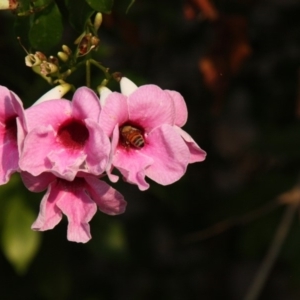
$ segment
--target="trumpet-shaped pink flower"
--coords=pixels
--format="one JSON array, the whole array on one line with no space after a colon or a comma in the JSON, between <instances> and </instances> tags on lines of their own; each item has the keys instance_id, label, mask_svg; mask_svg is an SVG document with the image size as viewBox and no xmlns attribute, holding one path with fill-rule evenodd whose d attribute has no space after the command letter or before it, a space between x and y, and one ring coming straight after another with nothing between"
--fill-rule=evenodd
<instances>
[{"instance_id":1,"label":"trumpet-shaped pink flower","mask_svg":"<svg viewBox=\"0 0 300 300\"><path fill-rule=\"evenodd\" d=\"M7 89L6 87L0 86L0 185L4 184L8 182L11 175L15 172L19 170L19 150L22 146L22 143L27 130L26 125L23 106L21 101L17 95Z\"/></svg>"},{"instance_id":2,"label":"trumpet-shaped pink flower","mask_svg":"<svg viewBox=\"0 0 300 300\"><path fill-rule=\"evenodd\" d=\"M130 183L137 184L140 190L145 190L150 186L145 180L145 176L163 185L174 183L184 175L188 163L204 160L206 153L180 128L187 118L187 112L184 100L180 94L175 92L161 90L158 86L152 85L145 85L138 88L136 85L126 78L122 78L121 83L121 88L122 94L118 93L113 93L104 88L100 91L101 95L100 99L102 107L102 111L100 117L100 124L103 129L112 138L112 148L111 167L108 168L107 172L111 180L115 181L116 177L109 173L114 166L120 171L126 181Z\"/></svg>"},{"instance_id":3,"label":"trumpet-shaped pink flower","mask_svg":"<svg viewBox=\"0 0 300 300\"><path fill-rule=\"evenodd\" d=\"M106 168L108 161L110 150L110 140L99 125L100 108L99 99L93 91L86 87L82 87L75 92L72 102L62 99L49 100L36 104L25 111L25 114L28 121L28 134L25 139L22 153L20 159L20 168L25 171L37 176L44 172L51 172L58 177L71 181L75 178L78 172L82 172L97 175L101 174Z\"/></svg>"},{"instance_id":4,"label":"trumpet-shaped pink flower","mask_svg":"<svg viewBox=\"0 0 300 300\"><path fill-rule=\"evenodd\" d=\"M99 180L96 176L85 174L81 174L72 181L68 181L56 177L50 173L43 173L36 177L26 172L21 173L23 181L29 190L36 192L40 192L48 187L47 191L42 200L40 206L40 211L38 216L32 227L33 230L42 231L53 229L61 220L63 214L67 216L68 221L67 238L70 241L85 243L91 239L89 222L97 211L97 208L104 213L110 215L115 215L123 213L126 207L126 202L121 194L103 181Z\"/></svg>"}]
</instances>

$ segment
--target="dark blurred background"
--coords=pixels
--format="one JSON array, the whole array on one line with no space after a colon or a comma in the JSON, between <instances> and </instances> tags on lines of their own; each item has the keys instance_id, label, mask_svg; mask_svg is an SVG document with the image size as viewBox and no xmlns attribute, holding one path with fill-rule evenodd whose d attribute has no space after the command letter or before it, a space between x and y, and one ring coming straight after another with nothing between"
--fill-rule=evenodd
<instances>
[{"instance_id":1,"label":"dark blurred background","mask_svg":"<svg viewBox=\"0 0 300 300\"><path fill-rule=\"evenodd\" d=\"M114 185L126 198L128 205L125 215L110 217L98 212L91 222L92 240L85 245L66 241L66 219L53 230L38 234L40 241L30 263L20 271L9 257L5 237L10 224L7 220L13 199L24 199L24 211L34 212L33 219L37 216L41 194L32 194L26 191L17 175L10 183L0 188L0 225L3 250L0 254L0 299L51 299L115 300L163 299L240 300L245 296L268 249L285 210L284 206L275 204L277 197L293 188L299 182L300 152L300 2L296 0L163 0L137 0L126 15L126 6L121 0L116 0L113 13L105 16L99 32L100 39L99 60L113 71L118 71L138 84L153 83L165 89L176 90L183 95L188 105L189 119L184 128L208 154L205 162L190 165L184 177L177 183L164 187L152 182L149 190L141 193L137 187L120 182ZM13 25L15 17L12 12L0 11L0 83L17 93L28 107L51 87L24 65L25 53L16 40ZM286 300L300 299L300 229L297 215L259 299ZM72 44L77 33L66 25L63 43ZM84 84L84 72L70 79L78 86ZM201 231L229 218L232 223L221 223L219 230ZM102 73L93 69L93 83L101 83ZM49 56L61 50L58 45Z\"/></svg>"}]
</instances>

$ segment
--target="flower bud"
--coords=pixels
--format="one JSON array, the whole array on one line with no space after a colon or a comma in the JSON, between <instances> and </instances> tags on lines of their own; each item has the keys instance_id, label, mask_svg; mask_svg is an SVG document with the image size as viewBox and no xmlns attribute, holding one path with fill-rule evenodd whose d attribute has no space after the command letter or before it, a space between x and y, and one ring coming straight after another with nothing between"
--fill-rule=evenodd
<instances>
[{"instance_id":1,"label":"flower bud","mask_svg":"<svg viewBox=\"0 0 300 300\"><path fill-rule=\"evenodd\" d=\"M107 97L113 92L105 86L103 84L102 86L103 82L102 84L97 87L97 89L100 99L100 103L103 107L105 105Z\"/></svg>"},{"instance_id":2,"label":"flower bud","mask_svg":"<svg viewBox=\"0 0 300 300\"><path fill-rule=\"evenodd\" d=\"M53 56L50 56L48 60L49 62L53 64L58 66L59 64L58 58Z\"/></svg>"},{"instance_id":3,"label":"flower bud","mask_svg":"<svg viewBox=\"0 0 300 300\"><path fill-rule=\"evenodd\" d=\"M46 55L39 51L36 51L35 55L42 61L46 61L47 59Z\"/></svg>"},{"instance_id":4,"label":"flower bud","mask_svg":"<svg viewBox=\"0 0 300 300\"><path fill-rule=\"evenodd\" d=\"M38 103L44 102L50 100L56 99L60 99L71 89L72 85L67 83L63 83L57 86L56 86L46 93L36 101L33 105L40 104Z\"/></svg>"},{"instance_id":5,"label":"flower bud","mask_svg":"<svg viewBox=\"0 0 300 300\"><path fill-rule=\"evenodd\" d=\"M43 61L40 66L40 73L45 76L46 76L50 74L52 74L58 71L58 69L57 65L54 64L46 61Z\"/></svg>"},{"instance_id":6,"label":"flower bud","mask_svg":"<svg viewBox=\"0 0 300 300\"><path fill-rule=\"evenodd\" d=\"M114 72L112 75L112 76L117 82L121 82L119 81L121 80L123 76L121 72Z\"/></svg>"},{"instance_id":7,"label":"flower bud","mask_svg":"<svg viewBox=\"0 0 300 300\"><path fill-rule=\"evenodd\" d=\"M72 52L70 48L66 45L62 45L62 48L63 52L69 56L73 53Z\"/></svg>"},{"instance_id":8,"label":"flower bud","mask_svg":"<svg viewBox=\"0 0 300 300\"><path fill-rule=\"evenodd\" d=\"M66 62L68 61L69 57L65 52L61 52L61 51L57 53L57 55L61 61Z\"/></svg>"},{"instance_id":9,"label":"flower bud","mask_svg":"<svg viewBox=\"0 0 300 300\"><path fill-rule=\"evenodd\" d=\"M94 27L97 32L102 23L103 18L102 17L102 13L98 12L95 17L94 22Z\"/></svg>"},{"instance_id":10,"label":"flower bud","mask_svg":"<svg viewBox=\"0 0 300 300\"><path fill-rule=\"evenodd\" d=\"M91 40L91 44L92 46L97 47L99 45L100 41L100 39L98 37L94 36L92 36Z\"/></svg>"},{"instance_id":11,"label":"flower bud","mask_svg":"<svg viewBox=\"0 0 300 300\"><path fill-rule=\"evenodd\" d=\"M0 10L13 10L17 8L19 4L17 0L0 0Z\"/></svg>"}]
</instances>

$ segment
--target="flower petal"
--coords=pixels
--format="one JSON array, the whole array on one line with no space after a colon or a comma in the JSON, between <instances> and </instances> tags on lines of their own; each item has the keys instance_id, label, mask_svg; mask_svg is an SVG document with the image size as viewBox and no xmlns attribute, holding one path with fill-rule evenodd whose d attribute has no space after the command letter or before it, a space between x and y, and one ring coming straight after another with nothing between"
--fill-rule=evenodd
<instances>
[{"instance_id":1,"label":"flower petal","mask_svg":"<svg viewBox=\"0 0 300 300\"><path fill-rule=\"evenodd\" d=\"M114 154L118 145L119 141L119 127L117 123L114 129L111 141L111 150L109 160L106 171L108 177L110 181L115 183L116 182L119 180L119 176L112 174L113 167L112 163Z\"/></svg>"},{"instance_id":2,"label":"flower petal","mask_svg":"<svg viewBox=\"0 0 300 300\"><path fill-rule=\"evenodd\" d=\"M165 90L172 98L174 102L175 108L175 125L182 127L186 123L188 115L187 107L184 99L181 94L175 91Z\"/></svg>"},{"instance_id":3,"label":"flower petal","mask_svg":"<svg viewBox=\"0 0 300 300\"><path fill-rule=\"evenodd\" d=\"M34 176L27 172L21 172L21 177L23 182L27 189L28 189L33 192L40 192L46 189L52 182L56 180L56 177L51 173L42 173L42 174L38 176Z\"/></svg>"},{"instance_id":4,"label":"flower petal","mask_svg":"<svg viewBox=\"0 0 300 300\"><path fill-rule=\"evenodd\" d=\"M105 105L102 108L101 114L100 115L100 119L99 123L105 132L110 137L112 133L117 123L118 124L122 124L128 120L128 111L126 97L123 95L119 93L113 92L107 97Z\"/></svg>"},{"instance_id":5,"label":"flower petal","mask_svg":"<svg viewBox=\"0 0 300 300\"><path fill-rule=\"evenodd\" d=\"M26 110L25 114L27 121L29 131L37 127L52 125L55 131L65 120L70 118L72 114L71 102L67 100L50 100L31 107Z\"/></svg>"},{"instance_id":6,"label":"flower petal","mask_svg":"<svg viewBox=\"0 0 300 300\"><path fill-rule=\"evenodd\" d=\"M89 119L84 122L89 131L89 138L87 143L85 147L85 152L88 153L86 160L87 168L87 172L97 175L99 175L104 172L107 166L111 149L111 145L108 136L104 132L99 124Z\"/></svg>"},{"instance_id":7,"label":"flower petal","mask_svg":"<svg viewBox=\"0 0 300 300\"><path fill-rule=\"evenodd\" d=\"M168 124L173 125L175 120L175 108L174 103L170 95L166 92L161 89L157 86L153 85L145 85L140 87L129 96L127 100L129 116L129 120L143 127L146 132L154 128L163 124Z\"/></svg>"},{"instance_id":8,"label":"flower petal","mask_svg":"<svg viewBox=\"0 0 300 300\"><path fill-rule=\"evenodd\" d=\"M13 139L5 132L3 130L0 130L0 142L1 140L0 147L0 185L6 184L9 180L12 174L19 170L19 154L18 150L17 141Z\"/></svg>"},{"instance_id":9,"label":"flower petal","mask_svg":"<svg viewBox=\"0 0 300 300\"><path fill-rule=\"evenodd\" d=\"M32 225L31 228L34 230L41 231L53 229L60 221L62 218L62 214L60 210L56 205L56 201L62 196L62 193L60 189L58 189L57 182L55 181L49 185L48 189L41 202L40 207L40 211L38 216L36 220Z\"/></svg>"},{"instance_id":10,"label":"flower petal","mask_svg":"<svg viewBox=\"0 0 300 300\"><path fill-rule=\"evenodd\" d=\"M114 155L113 160L113 164L122 174L127 182L138 185L139 189L143 191L149 188L149 184L145 180L145 169L149 167L153 162L152 158L143 154L140 150L130 149L125 149L122 147L118 147Z\"/></svg>"},{"instance_id":11,"label":"flower petal","mask_svg":"<svg viewBox=\"0 0 300 300\"><path fill-rule=\"evenodd\" d=\"M86 154L82 151L72 152L62 147L56 142L54 130L51 126L47 127L43 126L39 128L36 128L29 133L25 139L23 151L20 158L19 163L21 170L26 171L35 176L37 176L44 172L50 171L57 176L69 180L73 180L86 158ZM38 146L42 144L42 147Z\"/></svg>"},{"instance_id":12,"label":"flower petal","mask_svg":"<svg viewBox=\"0 0 300 300\"><path fill-rule=\"evenodd\" d=\"M75 188L73 187L73 183L70 183L70 189L68 192L68 183L64 182L63 184L60 184L60 189L64 191L62 196L57 201L57 207L67 216L68 220L68 224L67 237L69 241L85 243L91 239L90 228L88 223L92 218L95 214L97 210L97 206L87 195L84 191L83 187Z\"/></svg>"},{"instance_id":13,"label":"flower petal","mask_svg":"<svg viewBox=\"0 0 300 300\"><path fill-rule=\"evenodd\" d=\"M20 99L14 94L4 86L0 86L0 122L5 125L5 122L8 118L16 116L19 112L21 114L19 108L16 112L16 108L15 106L19 101L19 106L22 106Z\"/></svg>"},{"instance_id":14,"label":"flower petal","mask_svg":"<svg viewBox=\"0 0 300 300\"><path fill-rule=\"evenodd\" d=\"M97 122L98 122L101 108L100 109L100 104L98 96L90 89L86 87L80 87L82 88L78 88L74 94L72 102L73 111L72 112L74 118L79 120L83 120L87 118L91 119Z\"/></svg>"},{"instance_id":15,"label":"flower petal","mask_svg":"<svg viewBox=\"0 0 300 300\"><path fill-rule=\"evenodd\" d=\"M146 169L145 174L150 178L160 184L165 185L173 183L181 178L185 174L190 155L187 147L180 135L176 131L173 126L165 124L160 127L158 127L149 133L147 140L147 145L141 150L144 154L154 159L154 163L152 164Z\"/></svg>"},{"instance_id":16,"label":"flower petal","mask_svg":"<svg viewBox=\"0 0 300 300\"><path fill-rule=\"evenodd\" d=\"M127 204L122 195L118 191L114 189L105 182L100 180L93 176L86 176L85 179L87 183L88 187L87 189L93 200L97 204L100 211L109 215L115 215L119 214L124 213Z\"/></svg>"},{"instance_id":17,"label":"flower petal","mask_svg":"<svg viewBox=\"0 0 300 300\"><path fill-rule=\"evenodd\" d=\"M190 158L189 163L201 162L205 160L206 156L206 152L200 148L190 135L179 127L175 126L175 128L184 140L189 149L190 153Z\"/></svg>"},{"instance_id":18,"label":"flower petal","mask_svg":"<svg viewBox=\"0 0 300 300\"><path fill-rule=\"evenodd\" d=\"M120 82L120 88L123 95L128 96L134 92L134 91L138 89L138 88L132 81L125 77L122 77L121 81Z\"/></svg>"}]
</instances>

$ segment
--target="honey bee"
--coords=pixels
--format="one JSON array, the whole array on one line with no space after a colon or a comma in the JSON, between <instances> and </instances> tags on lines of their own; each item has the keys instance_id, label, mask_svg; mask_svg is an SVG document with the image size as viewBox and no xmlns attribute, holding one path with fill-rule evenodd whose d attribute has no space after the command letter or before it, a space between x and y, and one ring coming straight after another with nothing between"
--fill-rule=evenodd
<instances>
[{"instance_id":1,"label":"honey bee","mask_svg":"<svg viewBox=\"0 0 300 300\"><path fill-rule=\"evenodd\" d=\"M138 129L129 125L124 125L126 126L121 127L120 131L121 137L122 142L125 147L128 148L131 146L136 147L134 148L140 149L145 146L145 141L143 136L141 130Z\"/></svg>"}]
</instances>

